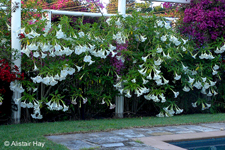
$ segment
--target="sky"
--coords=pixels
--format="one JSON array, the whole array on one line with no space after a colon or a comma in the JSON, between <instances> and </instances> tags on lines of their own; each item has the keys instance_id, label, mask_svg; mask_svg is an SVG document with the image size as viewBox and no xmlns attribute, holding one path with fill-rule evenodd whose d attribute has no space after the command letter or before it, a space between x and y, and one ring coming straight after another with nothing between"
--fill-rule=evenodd
<instances>
[{"instance_id":1,"label":"sky","mask_svg":"<svg viewBox=\"0 0 225 150\"><path fill-rule=\"evenodd\" d=\"M105 8L106 6L109 2L109 0L102 0L100 1L104 4ZM153 6L158 6L163 2L153 2ZM145 1L137 0L136 1L137 3L142 2L143 2ZM104 7L103 12L104 13L108 12L107 11Z\"/></svg>"}]
</instances>

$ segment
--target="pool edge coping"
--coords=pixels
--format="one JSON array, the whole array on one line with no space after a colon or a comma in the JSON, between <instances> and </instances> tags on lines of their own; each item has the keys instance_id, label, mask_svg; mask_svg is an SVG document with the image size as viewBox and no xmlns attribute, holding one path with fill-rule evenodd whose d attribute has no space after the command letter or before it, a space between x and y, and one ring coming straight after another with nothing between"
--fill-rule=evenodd
<instances>
[{"instance_id":1,"label":"pool edge coping","mask_svg":"<svg viewBox=\"0 0 225 150\"><path fill-rule=\"evenodd\" d=\"M225 137L225 131L212 131L208 132L193 133L177 134L169 135L153 136L149 137L135 138L132 140L138 140L149 146L160 149L161 150L186 150L186 149L167 143L168 142L186 141L191 140L197 140L201 139L216 138Z\"/></svg>"}]
</instances>

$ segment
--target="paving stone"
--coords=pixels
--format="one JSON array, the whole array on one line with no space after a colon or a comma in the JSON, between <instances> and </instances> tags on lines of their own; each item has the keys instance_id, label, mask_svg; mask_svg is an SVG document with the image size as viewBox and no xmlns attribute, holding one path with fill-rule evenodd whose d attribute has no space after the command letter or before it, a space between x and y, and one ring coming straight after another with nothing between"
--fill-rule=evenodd
<instances>
[{"instance_id":1,"label":"paving stone","mask_svg":"<svg viewBox=\"0 0 225 150\"><path fill-rule=\"evenodd\" d=\"M186 130L184 131L179 131L174 133L179 134L191 133L195 133L195 131L190 130Z\"/></svg>"},{"instance_id":2,"label":"paving stone","mask_svg":"<svg viewBox=\"0 0 225 150\"><path fill-rule=\"evenodd\" d=\"M141 130L141 132L145 132L150 130L150 132L152 128L136 128L132 130L140 132Z\"/></svg>"},{"instance_id":3,"label":"paving stone","mask_svg":"<svg viewBox=\"0 0 225 150\"><path fill-rule=\"evenodd\" d=\"M114 143L119 142L128 141L128 138L124 138L119 136L109 136L107 137L90 138L86 140L93 143L103 144L104 143Z\"/></svg>"},{"instance_id":4,"label":"paving stone","mask_svg":"<svg viewBox=\"0 0 225 150\"><path fill-rule=\"evenodd\" d=\"M225 123L212 123L208 124L201 124L202 126L211 127L209 128L219 129L219 131L222 127L225 131Z\"/></svg>"},{"instance_id":5,"label":"paving stone","mask_svg":"<svg viewBox=\"0 0 225 150\"><path fill-rule=\"evenodd\" d=\"M165 129L165 127L155 127L150 130L154 131L164 131Z\"/></svg>"},{"instance_id":6,"label":"paving stone","mask_svg":"<svg viewBox=\"0 0 225 150\"><path fill-rule=\"evenodd\" d=\"M184 133L182 134L187 133L194 133L195 131L188 129L190 128L185 128L185 126L168 126L164 128L164 131L168 131L176 134L179 134Z\"/></svg>"},{"instance_id":7,"label":"paving stone","mask_svg":"<svg viewBox=\"0 0 225 150\"><path fill-rule=\"evenodd\" d=\"M214 131L218 131L218 129L213 128L205 127L198 125L189 125L185 126L182 126L190 130L194 131L207 132Z\"/></svg>"},{"instance_id":8,"label":"paving stone","mask_svg":"<svg viewBox=\"0 0 225 150\"><path fill-rule=\"evenodd\" d=\"M89 137L87 138L96 137L103 137L104 136L105 137L112 136L112 133L110 132L96 132L94 133L84 133Z\"/></svg>"},{"instance_id":9,"label":"paving stone","mask_svg":"<svg viewBox=\"0 0 225 150\"><path fill-rule=\"evenodd\" d=\"M145 146L145 144L136 142L127 142L129 145L137 147L141 147Z\"/></svg>"},{"instance_id":10,"label":"paving stone","mask_svg":"<svg viewBox=\"0 0 225 150\"><path fill-rule=\"evenodd\" d=\"M141 134L128 134L124 135L125 137L130 138L134 138L145 137L145 135Z\"/></svg>"},{"instance_id":11,"label":"paving stone","mask_svg":"<svg viewBox=\"0 0 225 150\"><path fill-rule=\"evenodd\" d=\"M164 127L165 132L166 131L173 132L185 131L186 130L187 132L188 129L177 127L179 126L166 126L168 127Z\"/></svg>"},{"instance_id":12,"label":"paving stone","mask_svg":"<svg viewBox=\"0 0 225 150\"><path fill-rule=\"evenodd\" d=\"M79 134L67 134L65 135L60 135L46 136L46 138L55 142L58 142L71 140L82 139L83 137L83 135Z\"/></svg>"},{"instance_id":13,"label":"paving stone","mask_svg":"<svg viewBox=\"0 0 225 150\"><path fill-rule=\"evenodd\" d=\"M103 147L117 147L126 146L122 143L110 143L106 144L102 144Z\"/></svg>"},{"instance_id":14,"label":"paving stone","mask_svg":"<svg viewBox=\"0 0 225 150\"><path fill-rule=\"evenodd\" d=\"M131 129L123 129L125 130L120 130L110 131L113 133L117 135L123 135L124 137L131 138L145 137L146 136L137 132L133 132L135 131Z\"/></svg>"},{"instance_id":15,"label":"paving stone","mask_svg":"<svg viewBox=\"0 0 225 150\"><path fill-rule=\"evenodd\" d=\"M60 144L62 144L69 148L69 149L74 150L79 150L83 148L88 148L99 147L99 145L93 144L88 143L83 141L77 140L72 141L60 142Z\"/></svg>"}]
</instances>

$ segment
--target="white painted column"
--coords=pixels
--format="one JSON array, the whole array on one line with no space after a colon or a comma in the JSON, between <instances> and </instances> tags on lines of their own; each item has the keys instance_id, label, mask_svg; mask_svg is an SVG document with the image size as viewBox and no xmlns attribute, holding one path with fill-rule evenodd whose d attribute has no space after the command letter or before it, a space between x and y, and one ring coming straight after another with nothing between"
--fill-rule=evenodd
<instances>
[{"instance_id":1,"label":"white painted column","mask_svg":"<svg viewBox=\"0 0 225 150\"><path fill-rule=\"evenodd\" d=\"M126 0L119 0L118 3L118 10L119 14L125 15L126 13Z\"/></svg>"},{"instance_id":2,"label":"white painted column","mask_svg":"<svg viewBox=\"0 0 225 150\"><path fill-rule=\"evenodd\" d=\"M116 108L115 109L115 113L116 117L121 118L123 118L124 108L124 98L121 94L119 97L118 95L115 99ZM118 3L118 13L122 15L125 15L126 13L126 0L119 0ZM122 86L123 88L123 85Z\"/></svg>"},{"instance_id":3,"label":"white painted column","mask_svg":"<svg viewBox=\"0 0 225 150\"><path fill-rule=\"evenodd\" d=\"M116 96L115 101L116 106L115 111L115 116L118 118L123 118L124 108L124 96L122 95L118 95L120 96ZM123 88L123 85L122 86Z\"/></svg>"},{"instance_id":4,"label":"white painted column","mask_svg":"<svg viewBox=\"0 0 225 150\"><path fill-rule=\"evenodd\" d=\"M21 28L21 0L12 0L11 5L11 49L13 49L12 54L12 55L16 54L17 55L17 59L15 60L12 58L13 63L18 67L20 72L21 72L21 45L20 41L18 37L18 34ZM20 101L17 105L18 109L17 111L13 111L12 114L12 123L20 123L21 114L21 110ZM13 95L12 100L17 99L21 97L21 94L18 92L13 92Z\"/></svg>"}]
</instances>

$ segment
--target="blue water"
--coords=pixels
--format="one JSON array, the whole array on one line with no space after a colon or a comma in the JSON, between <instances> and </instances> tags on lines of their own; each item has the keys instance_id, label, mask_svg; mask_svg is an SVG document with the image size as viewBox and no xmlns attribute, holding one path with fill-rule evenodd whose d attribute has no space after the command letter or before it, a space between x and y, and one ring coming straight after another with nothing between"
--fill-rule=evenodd
<instances>
[{"instance_id":1,"label":"blue water","mask_svg":"<svg viewBox=\"0 0 225 150\"><path fill-rule=\"evenodd\" d=\"M172 142L167 142L173 145L177 145L176 146L184 148L190 150L225 150L225 138L213 138L209 139L195 140L188 141Z\"/></svg>"}]
</instances>

